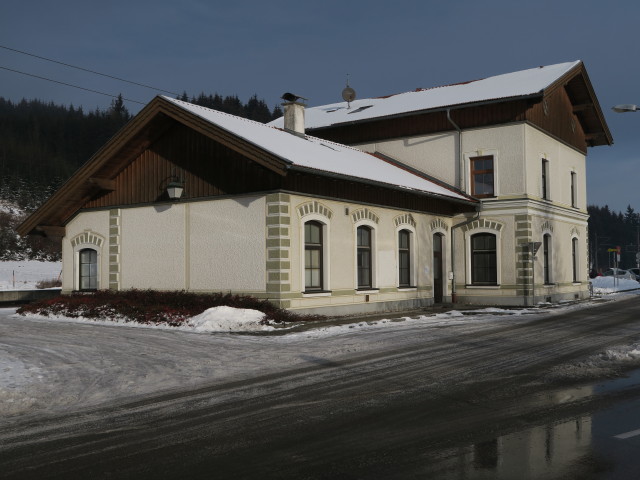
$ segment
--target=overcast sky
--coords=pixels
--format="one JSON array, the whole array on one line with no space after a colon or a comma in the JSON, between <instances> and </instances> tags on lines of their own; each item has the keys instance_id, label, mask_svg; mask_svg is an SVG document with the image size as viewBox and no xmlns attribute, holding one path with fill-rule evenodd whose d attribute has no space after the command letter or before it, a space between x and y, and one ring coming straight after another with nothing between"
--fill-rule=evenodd
<instances>
[{"instance_id":1,"label":"overcast sky","mask_svg":"<svg viewBox=\"0 0 640 480\"><path fill-rule=\"evenodd\" d=\"M616 114L611 111L613 104L640 103L640 3L636 0L563 0L522 2L515 0L456 1L426 0L221 1L209 0L100 0L3 0L0 6L0 92L0 96L13 101L35 98L60 104L106 109L112 98L6 70L20 71L145 103L163 92L95 75L8 50L15 49L175 93L237 95L245 102L255 93L273 109L282 93L290 91L308 98L309 106L338 102L347 76L359 99L466 81L539 66L578 60L583 60L614 138L614 146L588 149L588 203L625 211L628 204L640 212L640 113ZM130 112L136 113L143 105L127 101Z\"/></svg>"}]
</instances>

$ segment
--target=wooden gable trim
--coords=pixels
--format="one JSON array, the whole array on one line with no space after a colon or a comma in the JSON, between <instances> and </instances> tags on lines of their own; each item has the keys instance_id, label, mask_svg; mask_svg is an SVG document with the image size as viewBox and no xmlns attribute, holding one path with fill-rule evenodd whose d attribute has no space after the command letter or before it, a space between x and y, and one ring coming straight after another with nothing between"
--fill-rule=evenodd
<instances>
[{"instance_id":1,"label":"wooden gable trim","mask_svg":"<svg viewBox=\"0 0 640 480\"><path fill-rule=\"evenodd\" d=\"M557 89L564 88L572 101L573 112L581 122L585 131L585 136L588 146L609 145L613 145L613 138L607 124L593 87L586 70L585 65L581 62L545 89L545 96L549 95ZM572 98L572 85L576 85L576 81L584 88L587 98ZM594 144L593 139L599 139Z\"/></svg>"},{"instance_id":2,"label":"wooden gable trim","mask_svg":"<svg viewBox=\"0 0 640 480\"><path fill-rule=\"evenodd\" d=\"M89 184L96 187L101 190L106 191L111 191L115 190L115 180L95 177L91 177L87 180Z\"/></svg>"},{"instance_id":3,"label":"wooden gable trim","mask_svg":"<svg viewBox=\"0 0 640 480\"><path fill-rule=\"evenodd\" d=\"M92 178L111 179L99 172L109 160L115 158L122 149L154 117L160 113L158 103L153 101L145 107L130 121L124 126L86 162L46 201L21 224L15 230L22 236L27 235L36 229L42 222L63 224L73 213L82 204L90 197L90 191L96 187L88 181Z\"/></svg>"},{"instance_id":4,"label":"wooden gable trim","mask_svg":"<svg viewBox=\"0 0 640 480\"><path fill-rule=\"evenodd\" d=\"M43 234L47 237L57 238L61 238L65 236L66 232L66 227L62 226L39 225L35 230Z\"/></svg>"}]
</instances>

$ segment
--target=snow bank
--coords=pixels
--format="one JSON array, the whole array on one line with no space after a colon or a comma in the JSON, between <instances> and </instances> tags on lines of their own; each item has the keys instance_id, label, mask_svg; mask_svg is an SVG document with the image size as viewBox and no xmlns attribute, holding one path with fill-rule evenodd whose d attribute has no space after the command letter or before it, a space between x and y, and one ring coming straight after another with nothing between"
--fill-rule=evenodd
<instances>
[{"instance_id":1,"label":"snow bank","mask_svg":"<svg viewBox=\"0 0 640 480\"><path fill-rule=\"evenodd\" d=\"M630 345L621 345L607 349L595 355L590 356L584 360L579 362L560 365L551 368L545 378L550 381L561 382L567 380L584 379L584 380L602 377L618 377L621 368L626 370L640 366L640 344L635 343Z\"/></svg>"},{"instance_id":2,"label":"snow bank","mask_svg":"<svg viewBox=\"0 0 640 480\"><path fill-rule=\"evenodd\" d=\"M241 331L255 331L272 330L275 328L261 323L265 317L264 313L256 310L246 309L238 309L226 306L220 306L208 309L201 314L191 318L187 327L179 327L191 329L198 332L218 332Z\"/></svg>"},{"instance_id":3,"label":"snow bank","mask_svg":"<svg viewBox=\"0 0 640 480\"><path fill-rule=\"evenodd\" d=\"M613 276L599 276L590 280L593 290L595 294L605 294L640 289L640 283L634 280L623 278L616 278L615 281Z\"/></svg>"},{"instance_id":4,"label":"snow bank","mask_svg":"<svg viewBox=\"0 0 640 480\"><path fill-rule=\"evenodd\" d=\"M37 283L43 280L50 280L60 278L62 269L62 262L44 262L32 260L33 261L4 261L0 262L0 290L27 290L36 289Z\"/></svg>"}]
</instances>

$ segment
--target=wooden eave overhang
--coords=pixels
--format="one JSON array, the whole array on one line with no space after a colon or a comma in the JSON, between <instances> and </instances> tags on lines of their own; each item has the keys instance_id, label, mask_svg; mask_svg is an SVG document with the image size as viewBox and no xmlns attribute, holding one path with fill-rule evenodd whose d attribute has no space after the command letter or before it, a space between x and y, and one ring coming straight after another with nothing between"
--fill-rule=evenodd
<instances>
[{"instance_id":1,"label":"wooden eave overhang","mask_svg":"<svg viewBox=\"0 0 640 480\"><path fill-rule=\"evenodd\" d=\"M398 191L412 195L424 197L428 197L445 201L468 206L472 208L480 204L479 200L441 182L437 183L441 185L445 186L453 192L458 193L465 198L457 198L420 190L412 189L398 185L346 175L297 165L293 165L290 170L299 172L323 176L321 177L334 178L354 182L360 184L368 185ZM418 175L424 178L428 178L423 175Z\"/></svg>"},{"instance_id":2,"label":"wooden eave overhang","mask_svg":"<svg viewBox=\"0 0 640 480\"><path fill-rule=\"evenodd\" d=\"M573 112L579 120L583 129L587 146L591 147L596 146L609 145L613 145L613 138L607 124L603 113L590 80L583 63L581 62L544 90L544 96L548 95L558 88L564 88L572 104Z\"/></svg>"},{"instance_id":3,"label":"wooden eave overhang","mask_svg":"<svg viewBox=\"0 0 640 480\"><path fill-rule=\"evenodd\" d=\"M215 125L161 97L156 97L119 131L65 182L51 197L17 227L17 232L21 235L50 233L55 231L56 236L64 235L64 225L84 204L99 194L115 189L115 176L165 132L176 122L181 123L241 154L279 175L285 175L291 163L228 131Z\"/></svg>"}]
</instances>

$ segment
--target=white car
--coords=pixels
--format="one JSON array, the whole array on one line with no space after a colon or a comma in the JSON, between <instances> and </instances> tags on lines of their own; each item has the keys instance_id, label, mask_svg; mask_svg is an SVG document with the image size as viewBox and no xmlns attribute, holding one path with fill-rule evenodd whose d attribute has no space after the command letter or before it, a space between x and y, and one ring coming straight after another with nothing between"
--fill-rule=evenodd
<instances>
[{"instance_id":1,"label":"white car","mask_svg":"<svg viewBox=\"0 0 640 480\"><path fill-rule=\"evenodd\" d=\"M637 281L637 277L634 273L627 270L622 269L618 268L612 268L603 272L602 276L614 276L618 278L623 278L635 280Z\"/></svg>"},{"instance_id":2,"label":"white car","mask_svg":"<svg viewBox=\"0 0 640 480\"><path fill-rule=\"evenodd\" d=\"M636 276L636 280L639 281L640 281L640 269L635 267L633 268L629 268L628 271Z\"/></svg>"}]
</instances>

